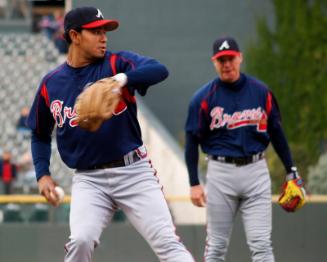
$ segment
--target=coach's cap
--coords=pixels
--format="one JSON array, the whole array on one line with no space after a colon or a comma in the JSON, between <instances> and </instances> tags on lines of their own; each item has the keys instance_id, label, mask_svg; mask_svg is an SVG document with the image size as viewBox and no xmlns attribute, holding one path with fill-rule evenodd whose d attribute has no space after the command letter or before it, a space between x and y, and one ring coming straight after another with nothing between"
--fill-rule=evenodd
<instances>
[{"instance_id":1,"label":"coach's cap","mask_svg":"<svg viewBox=\"0 0 327 262\"><path fill-rule=\"evenodd\" d=\"M106 20L99 9L92 7L79 7L69 11L65 16L64 21L64 29L67 34L71 29L89 29L101 27L103 26L106 31L112 31L118 28L119 22L115 20Z\"/></svg>"},{"instance_id":2,"label":"coach's cap","mask_svg":"<svg viewBox=\"0 0 327 262\"><path fill-rule=\"evenodd\" d=\"M220 57L225 55L234 56L238 56L240 55L240 51L237 43L236 40L230 37L224 37L216 39L213 45L213 53L212 60L214 60Z\"/></svg>"}]
</instances>

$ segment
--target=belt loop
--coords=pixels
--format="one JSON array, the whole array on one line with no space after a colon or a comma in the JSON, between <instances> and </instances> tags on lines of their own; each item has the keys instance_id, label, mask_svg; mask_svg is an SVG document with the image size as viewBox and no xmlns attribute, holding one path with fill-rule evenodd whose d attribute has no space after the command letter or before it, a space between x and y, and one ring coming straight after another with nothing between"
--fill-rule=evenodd
<instances>
[{"instance_id":1,"label":"belt loop","mask_svg":"<svg viewBox=\"0 0 327 262\"><path fill-rule=\"evenodd\" d=\"M134 151L139 158L140 159L146 158L147 156L147 151L145 146L143 145L141 146Z\"/></svg>"},{"instance_id":2,"label":"belt loop","mask_svg":"<svg viewBox=\"0 0 327 262\"><path fill-rule=\"evenodd\" d=\"M225 161L225 157L221 156L218 156L217 160L220 161Z\"/></svg>"},{"instance_id":3,"label":"belt loop","mask_svg":"<svg viewBox=\"0 0 327 262\"><path fill-rule=\"evenodd\" d=\"M141 159L145 158L147 154L146 151L145 147L143 145L138 148L132 151L131 151L125 155L124 156L124 161L125 165L129 165L135 162L136 162Z\"/></svg>"},{"instance_id":4,"label":"belt loop","mask_svg":"<svg viewBox=\"0 0 327 262\"><path fill-rule=\"evenodd\" d=\"M129 165L130 164L129 161L129 155L127 154L125 155L124 156L124 160L125 166Z\"/></svg>"},{"instance_id":5,"label":"belt loop","mask_svg":"<svg viewBox=\"0 0 327 262\"><path fill-rule=\"evenodd\" d=\"M129 164L135 163L134 162L134 156L133 158L134 154L134 151L132 151L128 153Z\"/></svg>"}]
</instances>

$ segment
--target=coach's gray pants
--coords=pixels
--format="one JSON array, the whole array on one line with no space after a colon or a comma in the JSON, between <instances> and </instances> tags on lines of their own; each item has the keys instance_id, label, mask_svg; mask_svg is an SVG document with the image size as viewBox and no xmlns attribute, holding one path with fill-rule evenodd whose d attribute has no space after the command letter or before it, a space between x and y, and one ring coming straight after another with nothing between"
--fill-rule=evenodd
<instances>
[{"instance_id":1,"label":"coach's gray pants","mask_svg":"<svg viewBox=\"0 0 327 262\"><path fill-rule=\"evenodd\" d=\"M103 230L110 222L117 207L122 209L131 223L137 230L148 242L161 261L170 262L193 262L194 260L191 255L180 241L178 236L175 234L175 230L169 210L155 172L148 159L143 159L128 166L124 167L97 170L82 172L77 172L73 178L71 210L70 213L70 227L71 231L70 240L66 245L66 253L65 262L90 262L94 249L100 242L100 237ZM132 256L129 261L134 261Z\"/></svg>"},{"instance_id":2,"label":"coach's gray pants","mask_svg":"<svg viewBox=\"0 0 327 262\"><path fill-rule=\"evenodd\" d=\"M271 238L272 224L271 183L269 172L264 159L255 163L238 167L233 164L222 163L214 160L209 160L208 165L206 191L207 189L207 243L205 253L205 262L211 262L224 261L235 217L238 209L241 213L246 235L247 243L250 249L253 262L273 262L274 258L272 250Z\"/></svg>"}]
</instances>

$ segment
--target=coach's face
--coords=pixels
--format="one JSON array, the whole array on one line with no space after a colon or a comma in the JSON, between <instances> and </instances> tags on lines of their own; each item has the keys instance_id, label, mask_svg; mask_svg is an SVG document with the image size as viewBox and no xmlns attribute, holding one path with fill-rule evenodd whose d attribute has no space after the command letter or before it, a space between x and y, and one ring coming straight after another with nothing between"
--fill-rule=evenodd
<instances>
[{"instance_id":1,"label":"coach's face","mask_svg":"<svg viewBox=\"0 0 327 262\"><path fill-rule=\"evenodd\" d=\"M107 31L102 27L98 27L100 28L88 29L84 29L80 32L78 34L75 39L75 45L78 46L79 51L79 55L83 56L86 59L92 61L92 60L104 57L106 51L107 41L107 34L106 36Z\"/></svg>"},{"instance_id":2,"label":"coach's face","mask_svg":"<svg viewBox=\"0 0 327 262\"><path fill-rule=\"evenodd\" d=\"M238 80L240 76L240 68L242 61L242 54L241 54L237 56L225 55L213 60L213 63L217 73L222 81L229 83L232 83Z\"/></svg>"}]
</instances>

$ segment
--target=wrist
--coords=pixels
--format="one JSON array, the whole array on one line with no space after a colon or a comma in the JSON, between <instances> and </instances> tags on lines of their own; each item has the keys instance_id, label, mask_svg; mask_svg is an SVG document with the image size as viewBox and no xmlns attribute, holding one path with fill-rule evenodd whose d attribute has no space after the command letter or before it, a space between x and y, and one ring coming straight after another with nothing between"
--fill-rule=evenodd
<instances>
[{"instance_id":1,"label":"wrist","mask_svg":"<svg viewBox=\"0 0 327 262\"><path fill-rule=\"evenodd\" d=\"M299 178L300 177L298 173L297 168L294 166L290 168L290 172L286 175L286 181L287 181Z\"/></svg>"},{"instance_id":2,"label":"wrist","mask_svg":"<svg viewBox=\"0 0 327 262\"><path fill-rule=\"evenodd\" d=\"M200 185L200 181L199 181L198 177L194 178L192 177L190 180L190 187L196 186Z\"/></svg>"},{"instance_id":3,"label":"wrist","mask_svg":"<svg viewBox=\"0 0 327 262\"><path fill-rule=\"evenodd\" d=\"M40 179L46 176L51 176L50 173L43 173L41 174L36 176L37 183L38 182L39 182Z\"/></svg>"}]
</instances>

